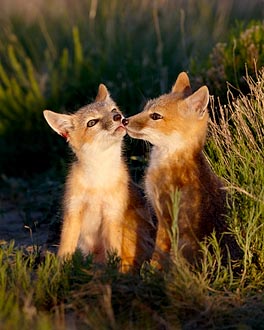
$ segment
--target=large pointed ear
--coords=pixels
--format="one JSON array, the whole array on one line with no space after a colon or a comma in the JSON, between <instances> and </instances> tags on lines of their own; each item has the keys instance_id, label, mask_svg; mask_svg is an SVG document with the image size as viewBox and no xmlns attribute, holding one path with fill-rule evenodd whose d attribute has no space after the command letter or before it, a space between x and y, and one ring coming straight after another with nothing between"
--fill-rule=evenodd
<instances>
[{"instance_id":1,"label":"large pointed ear","mask_svg":"<svg viewBox=\"0 0 264 330\"><path fill-rule=\"evenodd\" d=\"M186 97L192 94L192 92L189 79L187 73L185 72L181 72L178 76L175 83L172 88L171 92L174 93L182 93Z\"/></svg>"},{"instance_id":2,"label":"large pointed ear","mask_svg":"<svg viewBox=\"0 0 264 330\"><path fill-rule=\"evenodd\" d=\"M109 94L108 90L104 84L100 84L98 90L97 97L96 95L95 101L104 101L108 98L110 97L110 92Z\"/></svg>"},{"instance_id":3,"label":"large pointed ear","mask_svg":"<svg viewBox=\"0 0 264 330\"><path fill-rule=\"evenodd\" d=\"M207 107L209 100L209 91L207 87L205 86L204 86L200 88L194 93L185 100L185 101L187 104L190 111L195 112L198 114L199 119L202 119L207 111Z\"/></svg>"},{"instance_id":4,"label":"large pointed ear","mask_svg":"<svg viewBox=\"0 0 264 330\"><path fill-rule=\"evenodd\" d=\"M73 128L73 124L71 115L61 114L59 114L49 110L45 110L44 109L43 114L47 122L53 130L63 137L67 140L68 140L69 135L69 131Z\"/></svg>"}]
</instances>

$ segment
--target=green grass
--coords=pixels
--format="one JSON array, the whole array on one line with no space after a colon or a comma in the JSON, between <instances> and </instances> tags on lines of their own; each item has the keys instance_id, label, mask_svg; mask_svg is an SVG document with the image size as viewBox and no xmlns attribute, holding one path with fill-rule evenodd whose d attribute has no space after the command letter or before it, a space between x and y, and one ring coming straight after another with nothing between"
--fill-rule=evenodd
<instances>
[{"instance_id":1,"label":"green grass","mask_svg":"<svg viewBox=\"0 0 264 330\"><path fill-rule=\"evenodd\" d=\"M231 102L225 107L220 106L220 125L211 124L211 143L208 148L209 155L213 158L216 156L214 164L219 174L227 180L227 188L230 195L230 214L229 219L231 230L236 234L237 240L244 253L242 282L250 282L253 277L259 278L260 273L262 273L264 265L263 226L264 204L263 173L263 151L264 117L263 108L264 86L264 73L263 69L255 75L257 75L257 82L248 76L247 81L250 92L249 96L241 94L238 99L229 101Z\"/></svg>"}]
</instances>

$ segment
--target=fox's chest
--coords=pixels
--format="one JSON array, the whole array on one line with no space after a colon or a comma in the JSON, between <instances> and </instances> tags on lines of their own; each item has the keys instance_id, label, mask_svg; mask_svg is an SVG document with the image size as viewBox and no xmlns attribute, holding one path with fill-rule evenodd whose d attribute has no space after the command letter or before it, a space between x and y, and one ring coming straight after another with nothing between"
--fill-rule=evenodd
<instances>
[{"instance_id":1,"label":"fox's chest","mask_svg":"<svg viewBox=\"0 0 264 330\"><path fill-rule=\"evenodd\" d=\"M121 228L124 217L124 201L118 200L119 196L114 193L108 194L104 192L99 193L87 191L83 196L79 196L79 200L75 200L75 204L79 202L79 206L77 209L79 210L80 232L78 247L86 254L90 251L101 254L106 248L106 250L110 248L108 239L111 232L111 228ZM118 244L114 247L119 250L120 237L118 231L115 231L116 238L115 243ZM104 258L104 254L99 258ZM76 198L75 196L72 201Z\"/></svg>"},{"instance_id":2,"label":"fox's chest","mask_svg":"<svg viewBox=\"0 0 264 330\"><path fill-rule=\"evenodd\" d=\"M164 165L159 167L149 167L146 174L145 179L145 187L147 194L153 197L157 196L165 192L170 194L178 190L191 183L189 178L187 179L185 175L181 172L181 169L175 168L168 166Z\"/></svg>"},{"instance_id":3,"label":"fox's chest","mask_svg":"<svg viewBox=\"0 0 264 330\"><path fill-rule=\"evenodd\" d=\"M99 164L98 167L99 167L98 171L91 171L91 168L84 168L80 166L75 167L68 179L65 196L65 212L71 215L77 216L82 226L82 230L95 233L107 223L107 222L114 221L113 219L123 219L122 214L127 202L127 173L121 165L115 171L109 169L109 166L105 164Z\"/></svg>"},{"instance_id":4,"label":"fox's chest","mask_svg":"<svg viewBox=\"0 0 264 330\"><path fill-rule=\"evenodd\" d=\"M84 189L75 193L71 195L69 199L65 201L67 203L66 207L69 209L70 213L79 210L79 215L84 221L95 222L101 222L101 219L105 218L109 218L118 217L123 211L126 205L127 193L123 187L116 188L104 189L93 189L95 188Z\"/></svg>"},{"instance_id":5,"label":"fox's chest","mask_svg":"<svg viewBox=\"0 0 264 330\"><path fill-rule=\"evenodd\" d=\"M177 166L178 164L172 166L169 164L165 164L158 167L154 166L149 166L145 179L145 188L147 196L153 206L158 213L169 216L170 210L172 206L179 197L180 193L180 201L181 205L193 205L200 202L201 185L198 177L197 177L195 169Z\"/></svg>"}]
</instances>

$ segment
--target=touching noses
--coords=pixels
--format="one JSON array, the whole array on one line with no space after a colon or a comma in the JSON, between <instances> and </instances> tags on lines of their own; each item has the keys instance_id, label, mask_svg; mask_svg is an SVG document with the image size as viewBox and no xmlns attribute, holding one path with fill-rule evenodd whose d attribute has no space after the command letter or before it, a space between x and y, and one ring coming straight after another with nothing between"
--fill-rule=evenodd
<instances>
[{"instance_id":1,"label":"touching noses","mask_svg":"<svg viewBox=\"0 0 264 330\"><path fill-rule=\"evenodd\" d=\"M128 125L129 121L127 118L123 118L122 120L122 124L125 126Z\"/></svg>"},{"instance_id":2,"label":"touching noses","mask_svg":"<svg viewBox=\"0 0 264 330\"><path fill-rule=\"evenodd\" d=\"M118 113L114 115L113 118L114 121L118 121L122 120L121 121L124 126L128 125L129 120L125 118L122 118L121 114Z\"/></svg>"}]
</instances>

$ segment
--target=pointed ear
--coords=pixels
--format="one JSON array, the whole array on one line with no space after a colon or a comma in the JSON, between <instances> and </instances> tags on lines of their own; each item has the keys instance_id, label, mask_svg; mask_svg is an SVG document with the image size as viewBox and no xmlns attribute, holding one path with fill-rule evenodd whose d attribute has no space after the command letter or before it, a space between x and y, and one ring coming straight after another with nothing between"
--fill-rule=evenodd
<instances>
[{"instance_id":1,"label":"pointed ear","mask_svg":"<svg viewBox=\"0 0 264 330\"><path fill-rule=\"evenodd\" d=\"M185 101L187 104L190 111L198 113L199 119L202 119L207 110L207 106L209 101L209 91L207 87L205 86L203 86L185 100Z\"/></svg>"},{"instance_id":2,"label":"pointed ear","mask_svg":"<svg viewBox=\"0 0 264 330\"><path fill-rule=\"evenodd\" d=\"M175 83L172 88L171 92L174 93L183 93L185 97L186 97L192 94L192 92L189 79L187 73L185 72L181 72L178 76Z\"/></svg>"},{"instance_id":3,"label":"pointed ear","mask_svg":"<svg viewBox=\"0 0 264 330\"><path fill-rule=\"evenodd\" d=\"M96 95L95 101L105 101L109 96L110 98L110 92L109 94L108 90L104 84L100 84L98 90L97 97Z\"/></svg>"},{"instance_id":4,"label":"pointed ear","mask_svg":"<svg viewBox=\"0 0 264 330\"><path fill-rule=\"evenodd\" d=\"M71 115L61 114L56 113L49 110L45 110L44 109L43 114L47 122L54 131L65 138L67 141L69 136L69 132L73 127L72 119Z\"/></svg>"}]
</instances>

